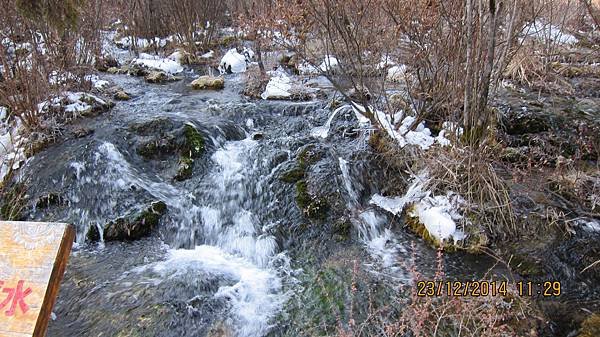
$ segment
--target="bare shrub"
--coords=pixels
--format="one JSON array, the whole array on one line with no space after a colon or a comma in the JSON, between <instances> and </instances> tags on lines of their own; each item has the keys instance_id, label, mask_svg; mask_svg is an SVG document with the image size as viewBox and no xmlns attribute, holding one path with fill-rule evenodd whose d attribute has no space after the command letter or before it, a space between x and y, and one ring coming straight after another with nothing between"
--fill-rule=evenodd
<instances>
[{"instance_id":1,"label":"bare shrub","mask_svg":"<svg viewBox=\"0 0 600 337\"><path fill-rule=\"evenodd\" d=\"M88 1L83 7L79 7L73 2L39 2L8 0L3 0L0 4L5 9L0 16L0 40L1 38L0 51L0 104L9 108L10 116L21 119L25 127L32 131L40 127L41 123L40 118L39 104L61 90L77 88L88 85L84 79L86 71L100 53L100 36L102 0Z\"/></svg>"},{"instance_id":2,"label":"bare shrub","mask_svg":"<svg viewBox=\"0 0 600 337\"><path fill-rule=\"evenodd\" d=\"M180 1L172 0L168 1L158 0L138 0L132 1L116 0L116 6L122 10L120 18L128 28L126 34L130 36L132 41L132 48L138 51L137 38L148 38L156 52L159 47L155 38L164 38L172 35L181 45L184 49L193 55L198 51L209 47L217 29L225 19L226 2L202 0L203 1L187 0Z\"/></svg>"}]
</instances>

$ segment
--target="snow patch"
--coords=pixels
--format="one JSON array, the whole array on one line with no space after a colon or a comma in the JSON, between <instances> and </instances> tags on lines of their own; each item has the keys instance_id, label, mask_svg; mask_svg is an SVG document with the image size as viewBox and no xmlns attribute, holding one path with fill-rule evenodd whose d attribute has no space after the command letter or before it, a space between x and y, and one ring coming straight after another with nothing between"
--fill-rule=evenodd
<instances>
[{"instance_id":1,"label":"snow patch","mask_svg":"<svg viewBox=\"0 0 600 337\"><path fill-rule=\"evenodd\" d=\"M386 79L389 81L399 83L405 80L405 76L407 68L405 65L397 65L393 66L388 69Z\"/></svg>"},{"instance_id":2,"label":"snow patch","mask_svg":"<svg viewBox=\"0 0 600 337\"><path fill-rule=\"evenodd\" d=\"M414 211L409 215L418 217L419 221L425 226L430 235L434 237L440 242L448 240L452 238L455 242L465 239L465 234L461 231L457 229L456 221L463 218L458 211L459 205L465 202L461 197L449 191L446 195L432 197L428 196L416 203Z\"/></svg>"},{"instance_id":3,"label":"snow patch","mask_svg":"<svg viewBox=\"0 0 600 337\"><path fill-rule=\"evenodd\" d=\"M210 51L206 53L201 55L200 57L203 58L208 59L214 57L214 52L215 51L211 50Z\"/></svg>"},{"instance_id":4,"label":"snow patch","mask_svg":"<svg viewBox=\"0 0 600 337\"><path fill-rule=\"evenodd\" d=\"M301 74L306 75L318 75L323 73L334 72L338 69L339 63L336 57L328 55L324 57L324 59L319 66L316 67L311 64L305 62L298 64L298 70Z\"/></svg>"},{"instance_id":5,"label":"snow patch","mask_svg":"<svg viewBox=\"0 0 600 337\"><path fill-rule=\"evenodd\" d=\"M91 82L93 87L96 89L100 90L105 88L109 86L110 84L111 83L105 80L101 80L97 75L93 74L91 75L87 75L85 78L86 80Z\"/></svg>"},{"instance_id":6,"label":"snow patch","mask_svg":"<svg viewBox=\"0 0 600 337\"><path fill-rule=\"evenodd\" d=\"M271 77L266 87L264 92L261 94L261 98L265 100L270 99L283 99L291 97L290 91L292 87L291 83L291 79L281 69L276 71L270 72Z\"/></svg>"},{"instance_id":7,"label":"snow patch","mask_svg":"<svg viewBox=\"0 0 600 337\"><path fill-rule=\"evenodd\" d=\"M574 36L568 33L564 32L557 26L550 23L545 22L539 19L530 24L525 30L527 37L531 37L537 39L541 41L547 41L565 45L572 45L577 43L578 39Z\"/></svg>"},{"instance_id":8,"label":"snow patch","mask_svg":"<svg viewBox=\"0 0 600 337\"><path fill-rule=\"evenodd\" d=\"M139 58L133 59L132 63L152 69L163 71L170 74L176 74L182 72L184 69L179 63L168 58L163 58L144 53L141 53Z\"/></svg>"},{"instance_id":9,"label":"snow patch","mask_svg":"<svg viewBox=\"0 0 600 337\"><path fill-rule=\"evenodd\" d=\"M232 73L241 73L247 71L247 64L250 62L254 55L253 51L245 47L241 55L236 48L232 48L226 53L221 60L219 67L219 71L223 74L231 72Z\"/></svg>"},{"instance_id":10,"label":"snow patch","mask_svg":"<svg viewBox=\"0 0 600 337\"><path fill-rule=\"evenodd\" d=\"M464 199L455 193L449 191L446 195L436 196L431 196L431 191L426 190L426 186L429 181L429 176L427 172L423 171L413 178L412 182L404 196L400 197L386 197L376 194L372 196L370 203L395 215L400 214L408 204L414 204L415 206L410 216L418 217L419 221L425 226L430 235L441 241L449 240L451 237L455 242L465 239L465 234L457 228L456 221L462 219L462 215L458 211L460 206L464 204Z\"/></svg>"}]
</instances>

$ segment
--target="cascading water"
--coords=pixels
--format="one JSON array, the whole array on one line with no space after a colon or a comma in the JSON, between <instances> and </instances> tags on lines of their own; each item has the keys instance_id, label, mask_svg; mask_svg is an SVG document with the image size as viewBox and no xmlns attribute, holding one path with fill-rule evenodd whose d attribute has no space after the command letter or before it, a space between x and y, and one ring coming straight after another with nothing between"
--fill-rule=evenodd
<instances>
[{"instance_id":1,"label":"cascading water","mask_svg":"<svg viewBox=\"0 0 600 337\"><path fill-rule=\"evenodd\" d=\"M377 260L381 261L383 267L388 269L393 273L392 277L404 280L408 279L406 275L398 264L400 253L406 253L406 251L397 241L390 229L385 227L387 223L387 219L380 215L374 210L361 207L358 193L354 186L357 185L353 180L350 171L348 161L340 157L338 160L341 173L342 173L342 181L347 193L348 207L355 215L352 220L359 234L361 239L367 247L370 254Z\"/></svg>"},{"instance_id":2,"label":"cascading water","mask_svg":"<svg viewBox=\"0 0 600 337\"><path fill-rule=\"evenodd\" d=\"M228 336L255 337L266 335L274 324L273 320L289 297L283 288L291 271L289 259L279 248L272 231L280 220L271 215L274 203L271 187L274 169L271 156L281 153L265 147L266 142L254 141L242 126L226 119L213 119L204 112L198 113L197 96L175 94L173 88L166 91L160 87L152 87L141 94L144 98L118 105L113 113L117 122L95 124L96 131L92 137L75 141L76 145L63 143L38 158L41 162L56 161L54 166L34 166L41 183L40 190L62 191L69 206L48 210L34 209L32 219L72 222L77 227L77 243L62 291L64 297L59 298L55 311L56 322L50 325L49 336L75 336L104 333L115 335L122 331L141 328L139 322L153 317L151 336L204 336L212 331L221 331ZM137 134L136 124L155 121L161 119L177 128L189 123L202 128L207 149L203 157L196 159L198 168L193 177L183 183L175 180L160 160L149 161L140 157L133 142L142 142L161 132L152 130ZM159 236L128 244L113 243L87 244L87 235L91 226L96 226L101 237L103 226L118 217L144 210L149 203L162 200L167 206L167 212L162 218L157 232ZM131 118L132 111L156 111L141 121ZM127 320L114 321L108 313L131 315ZM219 104L221 114L223 108L238 107L228 102ZM152 312L158 307L169 315ZM216 99L235 95L224 93ZM246 129L253 129L255 124L247 124Z\"/></svg>"}]
</instances>

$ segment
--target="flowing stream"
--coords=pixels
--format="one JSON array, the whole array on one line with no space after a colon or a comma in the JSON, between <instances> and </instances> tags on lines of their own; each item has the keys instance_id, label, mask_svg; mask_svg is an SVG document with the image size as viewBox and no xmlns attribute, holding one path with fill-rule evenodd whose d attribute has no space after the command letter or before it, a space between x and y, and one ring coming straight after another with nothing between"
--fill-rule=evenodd
<instances>
[{"instance_id":1,"label":"flowing stream","mask_svg":"<svg viewBox=\"0 0 600 337\"><path fill-rule=\"evenodd\" d=\"M106 77L127 90L134 98L130 101L118 103L110 112L80 123L94 130L86 137L69 139L40 153L28 167L33 197L55 192L68 200L68 206L29 210L29 218L34 220L71 222L77 227L77 239L48 331L48 336L228 336L251 337L275 335L286 304L297 288L298 277L308 261L292 261L289 251L300 240L281 234L294 231L306 222L296 204L294 185L280 181L281 174L295 165L297 154L308 145L317 146L325 155L311 170L322 192L343 196L336 214L348 214L358 236L356 242L370 256L365 263L376 274L397 283L411 282L401 261L410 259L409 250L413 237L401 231L394 231L388 217L367 204L368 199L378 188L367 174L360 156L368 147L365 137L349 136L357 121L351 111L337 111L330 116L323 102L249 102L240 95L241 79L235 75L228 78L226 90L218 92L192 92L187 85L191 78L167 85L149 85L137 78L115 75ZM194 162L194 173L189 180L173 180L178 155L149 160L140 156L135 149L149 137L166 134L188 123L204 136L206 152ZM85 238L92 225L102 229L103 225L134 210L139 211L154 201L164 201L168 210L152 236L132 242L90 242ZM458 262L455 269L466 275L485 270L490 262ZM416 247L421 265L433 267L436 253L420 243ZM327 248L315 249L313 254L318 258L326 255Z\"/></svg>"}]
</instances>

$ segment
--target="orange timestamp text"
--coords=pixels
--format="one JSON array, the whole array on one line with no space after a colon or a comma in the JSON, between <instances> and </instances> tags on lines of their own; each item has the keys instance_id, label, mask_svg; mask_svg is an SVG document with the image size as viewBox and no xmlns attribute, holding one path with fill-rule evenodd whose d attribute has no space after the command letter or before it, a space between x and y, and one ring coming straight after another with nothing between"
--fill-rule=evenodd
<instances>
[{"instance_id":1,"label":"orange timestamp text","mask_svg":"<svg viewBox=\"0 0 600 337\"><path fill-rule=\"evenodd\" d=\"M509 292L509 281L460 281L438 280L434 281L422 280L416 283L416 296L421 297L452 296L457 297L503 296L507 296ZM520 281L515 283L516 293L520 296L533 296L537 295L545 297L557 297L561 295L561 285L559 281L532 282L526 281Z\"/></svg>"}]
</instances>

